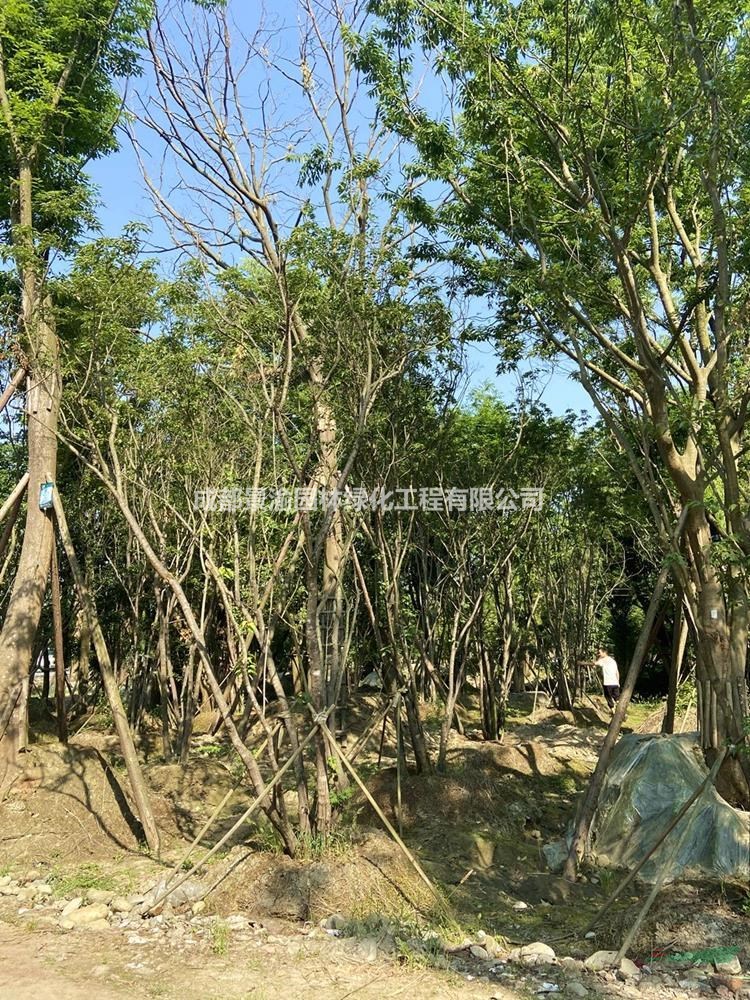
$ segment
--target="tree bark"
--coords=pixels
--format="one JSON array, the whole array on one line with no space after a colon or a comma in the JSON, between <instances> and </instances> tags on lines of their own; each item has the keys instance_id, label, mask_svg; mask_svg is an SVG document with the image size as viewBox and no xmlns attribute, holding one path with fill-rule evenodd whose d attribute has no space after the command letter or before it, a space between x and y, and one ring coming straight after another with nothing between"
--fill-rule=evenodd
<instances>
[{"instance_id":1,"label":"tree bark","mask_svg":"<svg viewBox=\"0 0 750 1000\"><path fill-rule=\"evenodd\" d=\"M40 488L45 481L55 479L57 460L57 427L62 387L58 341L53 320L51 299L44 291L34 260L32 240L32 173L30 163L22 161L19 171L19 224L27 234L29 259L22 264L22 324L29 355L29 385L26 398L28 464L28 497L26 521L20 557L0 637L0 786L5 779L5 772L15 768L27 725L27 703L21 694L28 677L49 574L53 539L53 527L50 515L39 507Z\"/></svg>"}]
</instances>

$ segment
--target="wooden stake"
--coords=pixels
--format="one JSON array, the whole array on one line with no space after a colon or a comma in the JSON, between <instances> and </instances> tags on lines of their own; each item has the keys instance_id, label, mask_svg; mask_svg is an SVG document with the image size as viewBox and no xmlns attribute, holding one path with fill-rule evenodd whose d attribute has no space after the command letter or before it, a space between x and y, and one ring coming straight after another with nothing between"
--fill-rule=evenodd
<instances>
[{"instance_id":1,"label":"wooden stake","mask_svg":"<svg viewBox=\"0 0 750 1000\"><path fill-rule=\"evenodd\" d=\"M100 668L104 688L112 714L135 802L136 810L144 831L148 845L153 854L158 856L160 851L160 840L137 755L105 641L93 601L76 556L59 493L55 485L53 492L53 504L59 534L71 568L82 609L89 623Z\"/></svg>"},{"instance_id":2,"label":"wooden stake","mask_svg":"<svg viewBox=\"0 0 750 1000\"><path fill-rule=\"evenodd\" d=\"M585 853L589 832L612 751L619 735L642 666L651 643L664 589L671 570L671 563L665 559L659 574L625 680L600 752L596 767L591 777L585 794L580 804L570 848L563 871L563 876L570 881L575 879L579 860ZM687 505L682 511L673 534L673 543L678 544L689 511Z\"/></svg>"},{"instance_id":3,"label":"wooden stake","mask_svg":"<svg viewBox=\"0 0 750 1000\"><path fill-rule=\"evenodd\" d=\"M633 923L629 928L615 959L616 966L622 960L656 899L667 876L672 862L676 856L689 829L687 825L681 833L668 857L663 861L652 889ZM727 748L723 748L718 755L705 779L680 812L680 816L684 817L694 803L698 800L709 785L713 783L727 753ZM672 823L669 829L673 829L676 823Z\"/></svg>"},{"instance_id":4,"label":"wooden stake","mask_svg":"<svg viewBox=\"0 0 750 1000\"><path fill-rule=\"evenodd\" d=\"M319 729L319 723L313 727L304 740L291 755L285 763L276 773L273 778L234 824L211 849L180 878L173 884L166 887L162 894L151 904L146 912L152 912L193 874L229 840L261 805L308 744ZM204 898L211 889L207 889L200 898Z\"/></svg>"},{"instance_id":5,"label":"wooden stake","mask_svg":"<svg viewBox=\"0 0 750 1000\"><path fill-rule=\"evenodd\" d=\"M65 709L65 670L62 611L58 561L56 541L53 541L51 557L51 599L53 622L55 657L55 692L57 725L59 741L63 744L67 743L67 723Z\"/></svg>"},{"instance_id":6,"label":"wooden stake","mask_svg":"<svg viewBox=\"0 0 750 1000\"><path fill-rule=\"evenodd\" d=\"M683 804L677 813L670 820L662 832L647 853L617 886L582 932L580 936L585 936L601 919L624 889L633 881L644 866L701 795L710 783L712 784L728 750L724 748L718 755L711 768L701 784Z\"/></svg>"},{"instance_id":7,"label":"wooden stake","mask_svg":"<svg viewBox=\"0 0 750 1000\"><path fill-rule=\"evenodd\" d=\"M448 904L444 897L440 894L419 863L403 841L361 779L355 769L336 742L332 741L333 746L343 765L347 769L394 840L417 873L430 890L442 909L448 909ZM325 723L320 723L322 729L331 737L330 731Z\"/></svg>"},{"instance_id":8,"label":"wooden stake","mask_svg":"<svg viewBox=\"0 0 750 1000\"><path fill-rule=\"evenodd\" d=\"M2 522L16 503L23 495L27 487L29 480L29 473L26 471L0 509L0 522Z\"/></svg>"},{"instance_id":9,"label":"wooden stake","mask_svg":"<svg viewBox=\"0 0 750 1000\"><path fill-rule=\"evenodd\" d=\"M396 745L397 767L397 816L399 835L403 838L402 809L402 770L403 748L401 724L401 705L399 700L396 706Z\"/></svg>"},{"instance_id":10,"label":"wooden stake","mask_svg":"<svg viewBox=\"0 0 750 1000\"><path fill-rule=\"evenodd\" d=\"M26 378L27 370L21 367L16 373L0 397L0 413L4 410L10 400L18 388Z\"/></svg>"}]
</instances>

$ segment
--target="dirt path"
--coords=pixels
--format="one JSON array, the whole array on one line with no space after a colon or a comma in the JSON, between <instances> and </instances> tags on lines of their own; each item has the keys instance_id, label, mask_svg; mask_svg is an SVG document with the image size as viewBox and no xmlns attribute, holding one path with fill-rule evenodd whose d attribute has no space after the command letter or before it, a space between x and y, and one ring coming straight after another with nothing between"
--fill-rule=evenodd
<instances>
[{"instance_id":1,"label":"dirt path","mask_svg":"<svg viewBox=\"0 0 750 1000\"><path fill-rule=\"evenodd\" d=\"M291 936L264 943L232 939L223 955L214 954L208 947L165 947L162 942L128 943L127 938L113 931L60 933L51 929L30 929L0 922L0 1000L151 1000L287 1000L315 995L316 1000L382 1000L386 998L458 1000L517 1000L519 994L485 981L466 982L454 974L419 968L404 968L387 961L365 962L341 942L312 940Z\"/></svg>"}]
</instances>

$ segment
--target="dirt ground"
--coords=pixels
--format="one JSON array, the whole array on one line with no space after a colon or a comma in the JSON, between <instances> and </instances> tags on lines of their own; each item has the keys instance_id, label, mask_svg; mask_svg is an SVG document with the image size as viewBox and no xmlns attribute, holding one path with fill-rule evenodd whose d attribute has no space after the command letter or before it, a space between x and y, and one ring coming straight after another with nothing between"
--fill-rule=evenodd
<instances>
[{"instance_id":1,"label":"dirt ground","mask_svg":"<svg viewBox=\"0 0 750 1000\"><path fill-rule=\"evenodd\" d=\"M7 1000L108 1000L159 998L166 1000L288 1000L310 996L326 1000L397 998L408 1000L444 999L513 1000L521 994L487 983L465 982L455 975L424 969L407 969L383 960L365 964L342 943L280 935L265 943L234 936L226 954L215 955L206 947L164 949L157 941L135 947L108 931L62 935L51 930L28 930L0 922L0 999Z\"/></svg>"},{"instance_id":2,"label":"dirt ground","mask_svg":"<svg viewBox=\"0 0 750 1000\"><path fill-rule=\"evenodd\" d=\"M234 795L202 844L209 848L246 808L249 797L223 740L198 734L188 768L161 762L147 738L140 747L164 850L160 863L144 854L128 799L126 777L114 738L95 724L88 725L65 747L44 738L30 747L23 772L0 806L0 1000L109 1000L160 997L187 1000L273 1000L315 995L323 1000L353 997L472 998L507 1000L538 995L541 989L570 994L561 965L517 970L505 961L511 948L540 940L579 963L571 974L581 980L580 961L597 949L616 948L640 907L641 891L636 887L618 901L590 941L581 932L613 886L616 873L587 871L576 884L549 876L542 845L561 836L574 812L576 798L593 768L607 724L603 704L563 715L522 697L514 701L504 740L487 744L469 723L463 736L452 735L445 775L403 775L399 811L392 734L388 732L379 767L377 739L357 764L375 798L450 903L451 920L435 913L434 899L362 797L351 800L343 836L328 849L293 861L281 854L262 825L248 830L199 875L204 883L219 884L207 899L206 917L120 921L110 912L107 930L64 928L58 918L65 901L90 891L143 894L169 871L229 789ZM746 888L683 884L665 890L633 946L633 957L645 967L663 952L732 945L750 958ZM663 989L656 976L638 986L583 977L588 995L683 997L670 977ZM418 935L437 933L449 949L463 942L462 959L428 961ZM467 945L493 935L507 953L498 965L473 957ZM3 877L21 889L33 883L49 883L51 896L23 902L3 889ZM658 709L633 706L628 722L631 729L658 728ZM320 926L332 914L344 914L350 926L340 938ZM363 941L374 933L391 944L363 955ZM222 921L233 913L241 926L227 933ZM436 739L437 724L427 717L428 733Z\"/></svg>"}]
</instances>

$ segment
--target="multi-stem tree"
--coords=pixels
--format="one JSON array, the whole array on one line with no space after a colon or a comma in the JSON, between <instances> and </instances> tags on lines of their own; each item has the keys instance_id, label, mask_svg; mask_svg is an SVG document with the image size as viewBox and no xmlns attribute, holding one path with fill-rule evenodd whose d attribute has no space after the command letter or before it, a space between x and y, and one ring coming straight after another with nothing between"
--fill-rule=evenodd
<instances>
[{"instance_id":1,"label":"multi-stem tree","mask_svg":"<svg viewBox=\"0 0 750 1000\"><path fill-rule=\"evenodd\" d=\"M746 431L750 393L747 365L747 61L750 38L745 10L724 0L639 0L626 6L588 1L554 4L539 0L507 4L445 0L373 0L370 8L384 19L358 50L378 86L384 115L418 152L412 175L431 178L433 198L412 199L415 218L450 236L448 254L462 264L469 288L491 295L506 346L533 339L577 363L581 379L623 449L629 453L687 606L696 649L702 743L710 755L741 738L747 710L748 554ZM427 59L433 70L429 105L415 101L408 87ZM687 510L684 553L669 541L682 508ZM736 759L723 769L735 782L734 795L749 798ZM436 116L441 89L453 112Z\"/></svg>"}]
</instances>

